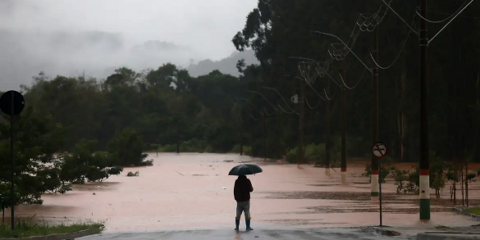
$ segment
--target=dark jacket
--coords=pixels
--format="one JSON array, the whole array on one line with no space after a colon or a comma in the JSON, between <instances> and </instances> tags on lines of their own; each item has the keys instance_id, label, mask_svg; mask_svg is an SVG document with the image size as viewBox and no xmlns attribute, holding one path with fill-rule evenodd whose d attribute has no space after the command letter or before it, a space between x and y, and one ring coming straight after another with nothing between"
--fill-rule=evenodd
<instances>
[{"instance_id":1,"label":"dark jacket","mask_svg":"<svg viewBox=\"0 0 480 240\"><path fill-rule=\"evenodd\" d=\"M254 191L253 190L253 187L249 179L244 176L239 176L237 180L235 181L234 190L234 196L236 201L238 202L242 202L249 201L250 199L250 192Z\"/></svg>"}]
</instances>

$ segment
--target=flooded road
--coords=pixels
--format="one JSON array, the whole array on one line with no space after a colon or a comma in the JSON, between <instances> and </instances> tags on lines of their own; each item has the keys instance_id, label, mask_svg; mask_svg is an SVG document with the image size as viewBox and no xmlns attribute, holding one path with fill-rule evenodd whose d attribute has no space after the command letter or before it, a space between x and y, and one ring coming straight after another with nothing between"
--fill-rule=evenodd
<instances>
[{"instance_id":1,"label":"flooded road","mask_svg":"<svg viewBox=\"0 0 480 240\"><path fill-rule=\"evenodd\" d=\"M233 227L236 204L233 197L233 185L236 177L227 175L232 167L243 162L253 162L260 165L264 172L250 177L255 190L251 200L252 226L294 226L302 228L323 227L347 227L371 225L379 225L378 201L370 199L370 185L367 177L360 177L366 163L353 164L349 162L348 185L340 185L340 171L331 171L331 176L326 176L323 168L315 168L310 165L303 165L300 169L295 165L268 163L245 156L218 154L153 154L146 159L154 159L154 167L125 168L121 175L110 177L106 182L80 185L76 185L73 191L63 195L45 195L43 206L19 206L16 210L19 216L27 217L35 215L35 219L56 222L91 220L105 220L106 231L160 230L164 229L183 228ZM383 225L404 226L423 224L434 226L438 225L455 226L476 224L474 220L452 213L449 208L451 204L447 186L439 200L432 196L432 220L428 223L420 223L418 215L418 195L397 195L392 180L383 185L384 201ZM480 187L479 183L471 183L470 204L479 203ZM139 173L139 177L125 177L129 171Z\"/></svg>"}]
</instances>

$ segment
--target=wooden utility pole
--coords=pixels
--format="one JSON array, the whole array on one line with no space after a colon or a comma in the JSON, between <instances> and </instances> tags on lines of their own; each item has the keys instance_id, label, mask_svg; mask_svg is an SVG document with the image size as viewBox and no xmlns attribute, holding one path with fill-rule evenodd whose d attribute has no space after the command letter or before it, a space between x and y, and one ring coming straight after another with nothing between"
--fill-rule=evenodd
<instances>
[{"instance_id":1,"label":"wooden utility pole","mask_svg":"<svg viewBox=\"0 0 480 240\"><path fill-rule=\"evenodd\" d=\"M373 74L373 97L374 95L373 104L373 119L372 140L372 146L378 142L378 128L379 124L378 119L378 77L378 67L375 65L372 72ZM379 196L379 176L378 159L372 152L371 165L371 197L375 197ZM378 62L378 25L374 31L374 44L373 57L376 62Z\"/></svg>"},{"instance_id":2,"label":"wooden utility pole","mask_svg":"<svg viewBox=\"0 0 480 240\"><path fill-rule=\"evenodd\" d=\"M330 122L331 116L330 118L331 110L331 100L328 100L327 98L326 105L326 112L325 117L326 117L325 121L326 125L326 132L325 145L326 149L325 154L326 152L325 161L325 173L326 175L330 175L330 149L331 145L330 136L331 131Z\"/></svg>"},{"instance_id":3,"label":"wooden utility pole","mask_svg":"<svg viewBox=\"0 0 480 240\"><path fill-rule=\"evenodd\" d=\"M347 118L347 89L344 85L342 88L342 124L341 131L342 129L341 144L341 181L342 185L347 183L347 178L346 174L347 170L347 162L346 141L346 132L347 126L346 122ZM343 76L346 77L346 65L344 61L343 72Z\"/></svg>"},{"instance_id":4,"label":"wooden utility pole","mask_svg":"<svg viewBox=\"0 0 480 240\"><path fill-rule=\"evenodd\" d=\"M420 220L430 220L430 195L429 172L429 145L428 132L427 91L428 78L427 77L427 51L429 39L428 38L426 17L427 19L427 0L420 0L421 3L420 8L420 14L422 17L420 19L420 60L420 133L420 149L421 153L420 164L419 194L420 200Z\"/></svg>"},{"instance_id":5,"label":"wooden utility pole","mask_svg":"<svg viewBox=\"0 0 480 240\"><path fill-rule=\"evenodd\" d=\"M342 90L342 128L341 149L341 180L342 184L346 184L347 182L347 178L346 174L347 168L347 163L346 156L347 158L346 147L346 127L347 103L347 91L346 87L343 87Z\"/></svg>"}]
</instances>

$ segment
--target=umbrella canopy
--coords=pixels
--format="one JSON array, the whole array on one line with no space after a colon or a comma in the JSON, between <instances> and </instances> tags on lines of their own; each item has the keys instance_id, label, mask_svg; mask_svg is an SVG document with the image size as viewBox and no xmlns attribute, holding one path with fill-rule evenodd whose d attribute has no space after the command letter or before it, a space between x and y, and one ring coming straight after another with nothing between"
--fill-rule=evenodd
<instances>
[{"instance_id":1,"label":"umbrella canopy","mask_svg":"<svg viewBox=\"0 0 480 240\"><path fill-rule=\"evenodd\" d=\"M243 175L249 175L258 173L262 172L262 170L259 166L252 164L241 164L243 165L238 165L232 168L229 173L228 175L238 175L236 176Z\"/></svg>"}]
</instances>

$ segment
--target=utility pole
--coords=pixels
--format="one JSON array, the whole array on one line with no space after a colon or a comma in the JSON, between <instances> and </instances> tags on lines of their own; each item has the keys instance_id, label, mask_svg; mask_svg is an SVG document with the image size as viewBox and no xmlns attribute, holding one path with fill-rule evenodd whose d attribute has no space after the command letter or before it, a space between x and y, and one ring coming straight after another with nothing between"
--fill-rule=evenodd
<instances>
[{"instance_id":1,"label":"utility pole","mask_svg":"<svg viewBox=\"0 0 480 240\"><path fill-rule=\"evenodd\" d=\"M346 141L346 130L347 126L346 122L347 114L347 89L344 85L342 88L342 126L341 131L342 129L341 146L341 181L342 185L347 183L347 178L346 174L347 168L347 162ZM344 65L342 71L344 76L346 76L346 63L344 60L343 65Z\"/></svg>"},{"instance_id":2,"label":"utility pole","mask_svg":"<svg viewBox=\"0 0 480 240\"><path fill-rule=\"evenodd\" d=\"M342 184L346 184L347 182L346 177L347 179L346 173L347 169L346 150L346 127L347 103L346 104L347 98L347 90L344 86L342 89L342 129L341 150L341 180Z\"/></svg>"},{"instance_id":3,"label":"utility pole","mask_svg":"<svg viewBox=\"0 0 480 240\"><path fill-rule=\"evenodd\" d=\"M427 108L427 85L428 81L427 76L427 51L429 39L428 40L427 23L424 18L427 18L427 0L421 0L420 15L423 16L420 20L420 48L421 52L420 75L420 101L421 99L420 108L420 141L421 139L420 148L421 152L420 165L420 176L419 183L420 187L419 191L420 203L420 220L430 220L430 197L429 174L429 161L428 122L427 115L428 117Z\"/></svg>"},{"instance_id":4,"label":"utility pole","mask_svg":"<svg viewBox=\"0 0 480 240\"><path fill-rule=\"evenodd\" d=\"M374 95L373 104L373 116L372 147L378 140L378 128L379 130L378 113L378 67L375 65L372 72L373 74L373 97ZM379 176L378 159L372 152L371 167L371 197L375 197L379 196ZM378 25L374 30L374 45L373 56L374 60L378 62Z\"/></svg>"},{"instance_id":5,"label":"utility pole","mask_svg":"<svg viewBox=\"0 0 480 240\"><path fill-rule=\"evenodd\" d=\"M328 100L327 98L326 105L326 115L325 113L326 119L326 134L325 145L326 149L325 154L326 152L325 165L325 173L326 175L330 175L330 146L331 148L330 139L330 124L331 100Z\"/></svg>"},{"instance_id":6,"label":"utility pole","mask_svg":"<svg viewBox=\"0 0 480 240\"><path fill-rule=\"evenodd\" d=\"M303 142L304 134L304 125L305 105L305 82L304 80L300 80L301 84L300 89L300 99L298 100L299 106L299 131L298 148L297 155L298 153L297 160L297 167L298 165L299 167L303 160L304 156Z\"/></svg>"}]
</instances>

